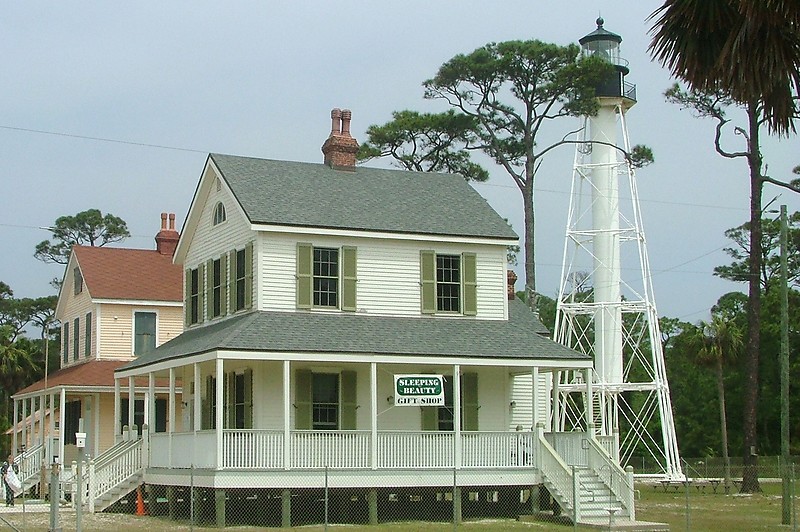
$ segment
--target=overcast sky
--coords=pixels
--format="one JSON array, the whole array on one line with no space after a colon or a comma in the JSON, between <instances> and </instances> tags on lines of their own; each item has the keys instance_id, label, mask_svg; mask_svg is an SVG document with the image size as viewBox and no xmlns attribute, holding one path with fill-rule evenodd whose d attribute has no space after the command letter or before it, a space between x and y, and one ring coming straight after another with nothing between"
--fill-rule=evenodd
<instances>
[{"instance_id":1,"label":"overcast sky","mask_svg":"<svg viewBox=\"0 0 800 532\"><path fill-rule=\"evenodd\" d=\"M367 126L387 122L395 109L442 111L443 103L422 100L421 82L433 76L442 62L492 41L536 39L568 45L595 29L595 18L602 13L606 29L622 35L622 56L630 61L629 81L638 85L638 104L627 113L631 142L651 146L657 162L636 174L659 314L691 321L705 319L719 295L745 287L712 277L713 267L727 262L724 231L748 220L747 166L744 160L726 161L713 152L713 122L701 120L664 102L663 92L671 83L669 73L648 57L648 16L661 1L419 1L389 2L340 0L276 2L7 2L0 22L3 110L0 119L0 154L3 164L0 192L0 280L10 285L18 298L52 294L48 281L63 274L61 266L43 264L32 257L35 245L50 235L39 227L51 225L57 217L96 207L126 219L132 235L123 245L152 249L162 212L174 212L182 225L208 152L321 163L320 147L330 131L330 110L334 107L353 109L352 134L363 142ZM546 159L536 185L538 291L557 296L574 152L568 147ZM474 186L521 234L523 227L520 193L501 169L492 166L490 182ZM797 138L767 140L762 147L771 176L789 178L800 157ZM790 212L800 209L800 198L767 185L764 203L781 194L772 207L787 203ZM740 148L741 138L730 138L729 149ZM575 127L568 119L561 127Z\"/></svg>"}]
</instances>

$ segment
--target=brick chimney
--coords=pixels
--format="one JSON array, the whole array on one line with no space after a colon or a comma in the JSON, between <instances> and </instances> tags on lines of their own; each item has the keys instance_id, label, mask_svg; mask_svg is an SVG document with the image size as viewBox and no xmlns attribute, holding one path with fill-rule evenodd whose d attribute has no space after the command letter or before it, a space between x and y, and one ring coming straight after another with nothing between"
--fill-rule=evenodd
<instances>
[{"instance_id":1,"label":"brick chimney","mask_svg":"<svg viewBox=\"0 0 800 532\"><path fill-rule=\"evenodd\" d=\"M321 149L324 155L324 163L334 169L351 171L355 171L356 155L359 148L359 143L352 137L350 133L351 111L347 109L341 110L335 107L331 112L332 126L330 134L328 138L324 143Z\"/></svg>"},{"instance_id":2,"label":"brick chimney","mask_svg":"<svg viewBox=\"0 0 800 532\"><path fill-rule=\"evenodd\" d=\"M516 274L513 270L507 270L507 296L508 300L515 300L515 283L518 278Z\"/></svg>"},{"instance_id":3,"label":"brick chimney","mask_svg":"<svg viewBox=\"0 0 800 532\"><path fill-rule=\"evenodd\" d=\"M169 256L173 255L178 243L180 235L175 228L175 213L161 213L161 229L157 234L155 238L156 244L156 249L160 254Z\"/></svg>"}]
</instances>

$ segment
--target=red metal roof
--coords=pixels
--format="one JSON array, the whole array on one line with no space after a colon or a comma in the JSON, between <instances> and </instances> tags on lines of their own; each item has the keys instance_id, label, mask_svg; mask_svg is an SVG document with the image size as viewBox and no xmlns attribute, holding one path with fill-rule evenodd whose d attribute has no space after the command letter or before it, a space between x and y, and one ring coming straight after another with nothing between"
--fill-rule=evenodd
<instances>
[{"instance_id":1,"label":"red metal roof","mask_svg":"<svg viewBox=\"0 0 800 532\"><path fill-rule=\"evenodd\" d=\"M114 370L130 362L129 360L89 360L89 361L58 370L48 376L47 389L76 386L108 387L113 390L114 386ZM45 390L44 378L18 391L14 395L22 395ZM134 386L139 387L146 387L149 381L145 376L135 379ZM163 378L158 378L155 382L156 386L168 386L170 380ZM123 388L127 388L127 379L123 379L122 384Z\"/></svg>"},{"instance_id":2,"label":"red metal roof","mask_svg":"<svg viewBox=\"0 0 800 532\"><path fill-rule=\"evenodd\" d=\"M82 274L84 283L93 299L114 299L182 302L182 267L172 263L172 257L152 250L82 246L76 246L72 249Z\"/></svg>"}]
</instances>

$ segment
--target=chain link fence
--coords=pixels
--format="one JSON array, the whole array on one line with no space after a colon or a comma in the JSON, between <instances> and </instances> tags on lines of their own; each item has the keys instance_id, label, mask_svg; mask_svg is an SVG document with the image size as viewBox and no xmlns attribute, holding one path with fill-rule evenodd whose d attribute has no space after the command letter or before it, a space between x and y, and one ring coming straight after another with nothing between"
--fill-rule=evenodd
<instances>
[{"instance_id":1,"label":"chain link fence","mask_svg":"<svg viewBox=\"0 0 800 532\"><path fill-rule=\"evenodd\" d=\"M526 486L518 483L517 472L499 472L495 485L486 485L484 476L458 470L437 470L439 487L414 487L421 479L388 475L383 484L399 486L370 489L357 486L364 479L356 472L323 468L295 472L231 471L227 482L237 487L220 486L220 477L198 467L161 473L158 483L136 485L103 509L90 514L88 503L76 508L77 482L66 474L53 486L33 486L16 499L14 509L0 507L0 530L198 530L236 527L252 530L298 528L320 530L347 524L349 530L502 530L520 529L569 530L575 525L543 485ZM734 460L726 483L726 467L715 459L686 460L682 465L686 478L637 480L637 519L668 524L671 530L747 530L757 526L743 520L752 518L764 528L782 525L782 469L780 459L762 456L759 460L759 480L764 493L755 498L741 494L742 464ZM789 463L789 520L784 529L797 530L794 490L795 466ZM587 480L579 480L574 487L578 492L592 490ZM304 483L306 487L287 489L283 486ZM611 506L607 501L596 501L602 506ZM729 516L733 525L723 524ZM48 501L55 494L55 506Z\"/></svg>"}]
</instances>

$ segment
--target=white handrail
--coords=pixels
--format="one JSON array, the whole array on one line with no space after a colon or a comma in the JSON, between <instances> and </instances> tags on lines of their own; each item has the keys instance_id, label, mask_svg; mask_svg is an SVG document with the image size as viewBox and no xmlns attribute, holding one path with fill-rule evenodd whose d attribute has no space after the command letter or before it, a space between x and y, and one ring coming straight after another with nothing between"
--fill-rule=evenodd
<instances>
[{"instance_id":1,"label":"white handrail","mask_svg":"<svg viewBox=\"0 0 800 532\"><path fill-rule=\"evenodd\" d=\"M139 439L133 442L126 442L120 445L123 449L114 449L115 460L89 461L87 476L87 499L90 503L90 512L94 508L94 504L97 499L123 482L142 472L143 467L142 454L143 440Z\"/></svg>"},{"instance_id":2,"label":"white handrail","mask_svg":"<svg viewBox=\"0 0 800 532\"><path fill-rule=\"evenodd\" d=\"M635 510L634 499L635 495L632 471L624 471L619 464L612 459L604 448L593 438L588 438L589 445L587 450L588 456L589 466L600 479L607 486L622 505L624 509L628 511L631 519L635 519Z\"/></svg>"},{"instance_id":3,"label":"white handrail","mask_svg":"<svg viewBox=\"0 0 800 532\"><path fill-rule=\"evenodd\" d=\"M576 500L574 492L574 482L572 472L569 467L560 457L544 437L543 431L541 427L537 429L539 436L537 439L539 468L542 474L552 485L556 492L551 494L555 498L564 506L566 506L565 510L572 512L573 519L577 521L579 514L579 500Z\"/></svg>"}]
</instances>

